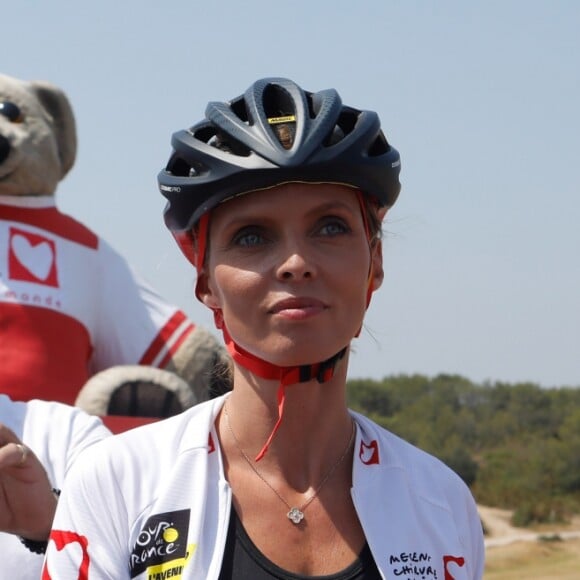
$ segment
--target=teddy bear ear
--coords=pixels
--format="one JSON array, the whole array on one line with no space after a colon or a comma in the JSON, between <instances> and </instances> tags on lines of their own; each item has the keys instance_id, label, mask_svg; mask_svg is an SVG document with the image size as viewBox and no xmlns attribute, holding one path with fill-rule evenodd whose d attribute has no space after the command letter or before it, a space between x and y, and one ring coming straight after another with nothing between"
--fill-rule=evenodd
<instances>
[{"instance_id":1,"label":"teddy bear ear","mask_svg":"<svg viewBox=\"0 0 580 580\"><path fill-rule=\"evenodd\" d=\"M73 166L75 160L77 147L77 141L75 117L70 103L67 97L62 90L48 82L40 81L34 81L30 83L32 89L43 106L53 119L55 137L58 145L62 171L61 178L63 178Z\"/></svg>"}]
</instances>

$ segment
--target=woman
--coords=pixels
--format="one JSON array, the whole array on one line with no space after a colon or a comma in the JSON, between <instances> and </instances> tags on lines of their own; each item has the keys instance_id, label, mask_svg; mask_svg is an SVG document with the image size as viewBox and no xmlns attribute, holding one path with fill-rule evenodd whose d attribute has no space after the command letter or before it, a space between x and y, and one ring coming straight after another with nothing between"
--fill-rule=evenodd
<instances>
[{"instance_id":1,"label":"woman","mask_svg":"<svg viewBox=\"0 0 580 580\"><path fill-rule=\"evenodd\" d=\"M197 406L175 418L132 431L103 444L70 475L59 505L46 564L51 578L134 578L262 579L279 578L373 579L378 578L481 578L483 566L482 530L472 496L459 478L444 465L347 408L345 391L350 341L359 333L372 292L380 287L383 277L380 224L399 192L399 155L384 138L376 113L345 107L334 89L311 94L287 79L262 79L230 103L209 103L204 121L173 136L173 154L158 179L168 202L164 219L198 273L196 295L213 313L233 360L233 392Z\"/></svg>"}]
</instances>

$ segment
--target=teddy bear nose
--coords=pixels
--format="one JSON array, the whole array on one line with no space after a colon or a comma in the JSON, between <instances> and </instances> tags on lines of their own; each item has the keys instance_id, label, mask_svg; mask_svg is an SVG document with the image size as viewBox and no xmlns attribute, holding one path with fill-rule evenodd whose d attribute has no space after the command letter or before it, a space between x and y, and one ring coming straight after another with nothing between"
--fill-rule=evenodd
<instances>
[{"instance_id":1,"label":"teddy bear nose","mask_svg":"<svg viewBox=\"0 0 580 580\"><path fill-rule=\"evenodd\" d=\"M3 163L8 156L10 152L10 144L8 140L2 135L0 135L0 163Z\"/></svg>"}]
</instances>

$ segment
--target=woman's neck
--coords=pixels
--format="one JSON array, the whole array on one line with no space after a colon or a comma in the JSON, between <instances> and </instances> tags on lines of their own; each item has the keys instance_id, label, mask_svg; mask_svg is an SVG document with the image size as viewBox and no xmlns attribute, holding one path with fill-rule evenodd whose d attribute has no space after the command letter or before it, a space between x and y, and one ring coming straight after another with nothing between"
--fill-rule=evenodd
<instances>
[{"instance_id":1,"label":"woman's neck","mask_svg":"<svg viewBox=\"0 0 580 580\"><path fill-rule=\"evenodd\" d=\"M352 434L352 422L346 404L345 373L341 368L332 379L322 384L314 381L286 386L283 416L278 430L273 438L265 455L257 464L262 470L279 472L298 488L307 487L322 476L330 461L339 456ZM272 432L278 418L278 382L258 378L238 368L234 380L234 388L226 403L229 426L223 412L218 421L218 429L225 454L235 460L245 455L253 461Z\"/></svg>"}]
</instances>

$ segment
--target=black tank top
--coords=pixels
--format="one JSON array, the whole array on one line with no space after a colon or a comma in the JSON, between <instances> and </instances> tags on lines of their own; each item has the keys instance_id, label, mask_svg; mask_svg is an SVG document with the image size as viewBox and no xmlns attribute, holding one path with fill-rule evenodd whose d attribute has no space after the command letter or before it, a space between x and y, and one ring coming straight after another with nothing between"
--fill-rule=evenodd
<instances>
[{"instance_id":1,"label":"black tank top","mask_svg":"<svg viewBox=\"0 0 580 580\"><path fill-rule=\"evenodd\" d=\"M247 534L237 515L236 511L232 508L223 560L219 580L358 580L382 580L367 543L365 545L358 558L349 566L336 574L321 576L305 576L285 571L266 558L257 548Z\"/></svg>"}]
</instances>

